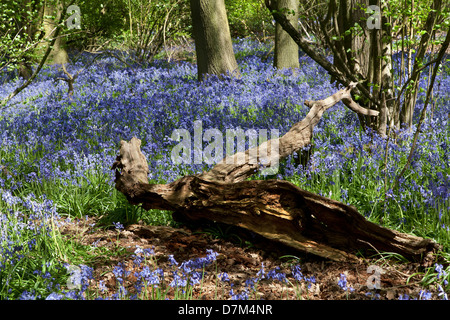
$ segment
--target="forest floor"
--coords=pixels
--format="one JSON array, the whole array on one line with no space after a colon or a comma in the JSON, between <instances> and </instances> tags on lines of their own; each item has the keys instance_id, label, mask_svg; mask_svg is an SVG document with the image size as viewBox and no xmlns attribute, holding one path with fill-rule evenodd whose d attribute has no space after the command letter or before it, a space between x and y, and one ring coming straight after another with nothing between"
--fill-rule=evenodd
<instances>
[{"instance_id":1,"label":"forest floor","mask_svg":"<svg viewBox=\"0 0 450 320\"><path fill-rule=\"evenodd\" d=\"M266 278L258 281L256 289L249 295L250 299L278 300L295 299L322 300L369 300L373 299L386 300L395 300L407 296L411 299L424 299L423 294L433 292L432 297L437 298L437 292L431 288L424 288L421 284L420 265L416 263L402 262L387 258L361 259L361 263L346 263L330 261L313 256L291 253L271 247L263 249L252 246L242 246L227 239L213 237L210 233L193 231L186 227L178 228L163 226L149 226L142 224L131 224L119 233L116 229L99 228L96 224L99 218L90 218L76 220L61 227L61 234L83 245L94 245L99 248L108 248L108 254L96 256L93 260L94 276L94 284L103 279L108 291L104 296L109 296L118 288L112 269L121 263L133 271L133 254L137 246L153 249L158 268L165 270L172 268L168 258L171 254L179 262L204 256L208 248L218 253L216 263L206 267L206 272L201 286L195 286L192 295L193 299L217 300L230 299L230 287L236 293L244 290L246 280L257 276L263 263L266 274L270 270L279 267L276 271L285 273L289 281L293 263L300 265L302 274L306 277L315 277L315 283L310 283L309 290L305 282L295 286L287 283ZM369 290L367 285L374 274L367 268L371 265L376 265L382 268L383 272L380 279L381 289ZM348 286L353 289L345 291L338 283L342 274L346 275ZM223 281L218 284L218 274L226 272L231 280L225 285ZM109 253L115 251L121 253L116 255ZM132 281L128 281L128 286L132 287Z\"/></svg>"}]
</instances>

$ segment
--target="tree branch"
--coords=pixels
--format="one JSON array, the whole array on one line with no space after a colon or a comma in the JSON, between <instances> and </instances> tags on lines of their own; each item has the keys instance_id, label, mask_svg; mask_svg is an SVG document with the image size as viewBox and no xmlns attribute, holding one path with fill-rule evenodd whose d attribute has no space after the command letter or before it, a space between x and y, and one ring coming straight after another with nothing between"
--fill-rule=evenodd
<instances>
[{"instance_id":1,"label":"tree branch","mask_svg":"<svg viewBox=\"0 0 450 320\"><path fill-rule=\"evenodd\" d=\"M348 86L350 82L356 82L358 90L375 105L380 104L372 95L367 88L362 85L355 76L349 72L348 68L345 70L346 74L342 73L339 69L313 48L304 38L301 34L290 22L285 15L276 10L276 8L272 0L265 0L266 7L269 9L273 17L280 25L292 38L304 52L321 66L333 77L340 83L345 86Z\"/></svg>"},{"instance_id":2,"label":"tree branch","mask_svg":"<svg viewBox=\"0 0 450 320\"><path fill-rule=\"evenodd\" d=\"M236 162L240 153L225 158L208 172L183 177L168 184L148 184L149 169L145 157L140 150L141 141L133 136L130 142L121 141L120 153L111 168L115 171L116 189L123 193L131 204L140 205L146 210L154 208L174 211L173 215L174 219L184 221L213 221L236 226L260 235L268 241L299 251L338 261L359 261L354 252L358 250L376 250L400 253L407 258L419 260L428 265L432 260L431 255L440 248L435 242L385 228L368 221L353 207L303 190L289 182L281 180L245 180L259 169L256 159L262 149L271 150L269 157L271 165L279 160L274 157L285 157L302 147L310 143L314 126L318 123L323 113L343 99L350 99L349 104L359 110L352 101L350 93L357 83L352 83L347 87L342 89L324 100L305 102L311 109L303 120L297 123L282 137L264 142L258 147L245 151L245 163ZM268 147L278 143L279 149L276 153ZM227 160L234 160L228 164Z\"/></svg>"}]
</instances>

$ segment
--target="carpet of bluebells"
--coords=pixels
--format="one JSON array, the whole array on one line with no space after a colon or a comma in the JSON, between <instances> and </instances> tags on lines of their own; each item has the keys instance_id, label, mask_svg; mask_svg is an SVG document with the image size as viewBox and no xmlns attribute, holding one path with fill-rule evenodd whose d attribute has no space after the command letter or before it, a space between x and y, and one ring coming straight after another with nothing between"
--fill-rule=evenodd
<instances>
[{"instance_id":1,"label":"carpet of bluebells","mask_svg":"<svg viewBox=\"0 0 450 320\"><path fill-rule=\"evenodd\" d=\"M151 183L167 183L185 175L208 170L208 164L173 164L170 151L178 142L171 139L174 129L187 129L194 136L194 121L201 120L203 131L213 128L225 133L226 129L278 129L281 136L308 111L302 102L325 98L336 91L325 72L305 55L300 57L300 69L293 73L273 70L271 58L263 60L271 46L247 40L237 40L234 45L243 79L209 77L201 83L197 82L196 65L183 60L168 62L162 58L148 66L125 64L113 57L107 56L98 59L76 79L73 98L67 97L67 83L54 79L64 76L61 70L49 66L43 69L35 81L0 110L0 299L88 299L101 298L102 284L95 284L96 292L91 291L93 272L81 255L73 255L73 250L59 233L58 227L76 217L119 213L125 202L114 188L112 166L122 140L128 140L135 136L142 140L142 150L149 163ZM314 130L312 156L305 165L299 164L295 155L284 160L276 177L255 176L260 179L276 178L289 180L304 189L353 205L370 220L399 230L434 239L443 245L445 254L449 253L450 157L450 79L447 65L439 75L435 84L433 101L429 108L410 167L401 179L398 190L391 190L392 183L406 162L415 128L411 132L398 130L396 140L387 141L374 133L361 131L357 116L340 103L328 111ZM214 263L217 252L208 251L204 258L181 262L173 261L173 268L170 274L151 263L151 252L136 248L135 291L131 295L120 284L130 271L119 265L113 270L119 287L115 294L104 299L167 298L162 287L183 288L175 298L186 298L186 288L201 284L204 267ZM265 272L262 265L261 271L250 280L246 291L230 290L228 299L250 299L253 286L264 277L282 281L287 276L273 270ZM439 288L440 298L447 298L449 269L437 264L427 272ZM21 83L12 73L0 74L0 99L4 98ZM90 63L93 57L84 54L67 68L72 75ZM153 223L170 224L170 213L156 211L147 214L155 217ZM290 279L312 283L314 278L303 279L299 266L293 266ZM413 121L417 123L424 101L425 92L420 91ZM343 290L352 290L343 274L339 284ZM227 282L227 275L225 270L217 275L219 281ZM420 88L426 88L427 78L422 77ZM419 298L430 298L426 292Z\"/></svg>"}]
</instances>

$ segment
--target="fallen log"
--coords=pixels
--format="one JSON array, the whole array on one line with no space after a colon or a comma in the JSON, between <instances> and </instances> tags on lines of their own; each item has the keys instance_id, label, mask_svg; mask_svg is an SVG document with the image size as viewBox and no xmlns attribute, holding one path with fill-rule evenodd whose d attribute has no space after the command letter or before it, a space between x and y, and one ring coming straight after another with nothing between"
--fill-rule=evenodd
<instances>
[{"instance_id":1,"label":"fallen log","mask_svg":"<svg viewBox=\"0 0 450 320\"><path fill-rule=\"evenodd\" d=\"M359 261L354 252L362 250L373 250L398 253L406 258L427 264L431 261L433 253L440 249L439 245L430 239L426 239L386 228L369 221L353 207L301 189L289 182L281 180L246 180L260 169L259 153L263 148L272 164L310 144L314 127L327 109L342 101L353 111L376 116L379 112L362 108L351 99L350 92L357 84L351 83L348 87L340 90L326 99L317 101L304 101L310 110L304 119L296 124L282 137L267 141L254 149L246 150L244 155L237 153L224 159L209 171L200 174L186 176L167 184L148 184L149 167L146 159L140 150L141 141L134 137L129 141L121 141L120 152L112 167L115 172L116 189L123 193L131 204L140 205L145 209L160 209L173 211L174 218L199 222L203 220L212 221L240 227L255 233L269 240L302 252L309 253L336 261ZM277 153L270 148L273 143L278 144ZM244 156L245 162L236 161Z\"/></svg>"}]
</instances>

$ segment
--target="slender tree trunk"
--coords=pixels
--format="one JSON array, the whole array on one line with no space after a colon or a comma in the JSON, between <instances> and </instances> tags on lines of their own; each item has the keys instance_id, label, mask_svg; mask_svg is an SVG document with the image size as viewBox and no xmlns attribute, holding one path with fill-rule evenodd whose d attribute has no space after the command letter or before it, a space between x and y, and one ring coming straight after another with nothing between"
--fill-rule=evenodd
<instances>
[{"instance_id":1,"label":"slender tree trunk","mask_svg":"<svg viewBox=\"0 0 450 320\"><path fill-rule=\"evenodd\" d=\"M18 72L19 77L24 78L22 79L28 80L32 75L32 69L31 64L27 61L23 61L19 63L19 67Z\"/></svg>"},{"instance_id":2,"label":"slender tree trunk","mask_svg":"<svg viewBox=\"0 0 450 320\"><path fill-rule=\"evenodd\" d=\"M233 50L224 0L190 0L195 42L197 59L198 77L199 81L203 80L207 74L220 75L229 74L235 77L240 77L240 74Z\"/></svg>"},{"instance_id":3,"label":"slender tree trunk","mask_svg":"<svg viewBox=\"0 0 450 320\"><path fill-rule=\"evenodd\" d=\"M371 47L369 83L372 85L372 94L379 98L379 106L374 108L380 112L378 119L370 118L370 126L378 132L382 136L386 136L387 121L388 113L388 103L391 104L392 89L391 66L390 31L387 22L387 18L382 15L384 9L386 9L380 1L377 1L377 6L381 8L380 13L380 28L371 29L371 39L370 43Z\"/></svg>"},{"instance_id":4,"label":"slender tree trunk","mask_svg":"<svg viewBox=\"0 0 450 320\"><path fill-rule=\"evenodd\" d=\"M395 116L396 110L394 110L394 89L392 61L392 38L391 21L385 16L383 14L386 4L382 1L381 14L382 21L381 38L381 54L382 58L381 63L381 76L382 92L380 109L379 110L381 114L386 114L386 119L382 119L378 126L378 131L382 136L386 136L386 130L387 124L391 125L395 125ZM383 116L379 117L383 118Z\"/></svg>"},{"instance_id":5,"label":"slender tree trunk","mask_svg":"<svg viewBox=\"0 0 450 320\"><path fill-rule=\"evenodd\" d=\"M280 24L276 23L275 39L274 62L274 67L278 69L291 68L299 68L299 47L288 33L284 31ZM277 0L277 9L283 12L287 10L286 15L291 24L296 28L298 25L298 18L299 0ZM293 10L294 14L291 14Z\"/></svg>"},{"instance_id":6,"label":"slender tree trunk","mask_svg":"<svg viewBox=\"0 0 450 320\"><path fill-rule=\"evenodd\" d=\"M367 80L366 84L369 91L370 89L372 94L379 101L380 94L381 90L381 29L377 28L373 28L369 30L369 38L368 45L370 49L368 59L368 73L366 78ZM369 127L378 131L378 125L385 122L385 113L383 112L382 116L378 120L370 117L366 117L365 122L367 127ZM369 109L377 109L377 107L369 103ZM374 3L379 7L379 0Z\"/></svg>"}]
</instances>

